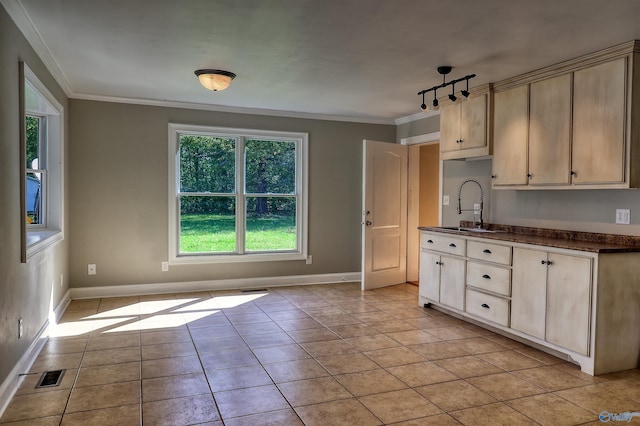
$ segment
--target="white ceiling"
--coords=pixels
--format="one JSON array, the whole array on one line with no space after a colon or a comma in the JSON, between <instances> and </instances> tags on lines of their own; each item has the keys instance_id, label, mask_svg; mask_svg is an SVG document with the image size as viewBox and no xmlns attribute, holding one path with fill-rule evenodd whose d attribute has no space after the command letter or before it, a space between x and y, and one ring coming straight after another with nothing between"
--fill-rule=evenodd
<instances>
[{"instance_id":1,"label":"white ceiling","mask_svg":"<svg viewBox=\"0 0 640 426\"><path fill-rule=\"evenodd\" d=\"M198 105L203 108L299 116L311 115L346 120L387 123L421 112L418 91L443 82L435 67L451 64L454 68L448 79L477 73L470 86L494 82L640 37L640 0L211 0L0 0L70 97L85 99L107 99L128 102ZM213 93L201 87L193 73L198 68L220 68L238 74L229 89Z\"/></svg>"}]
</instances>

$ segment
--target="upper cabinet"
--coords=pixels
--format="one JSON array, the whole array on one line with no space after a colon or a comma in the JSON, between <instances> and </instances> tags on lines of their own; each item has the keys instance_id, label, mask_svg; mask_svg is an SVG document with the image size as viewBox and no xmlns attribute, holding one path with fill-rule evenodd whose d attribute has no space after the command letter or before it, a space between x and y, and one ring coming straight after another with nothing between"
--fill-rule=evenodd
<instances>
[{"instance_id":1,"label":"upper cabinet","mask_svg":"<svg viewBox=\"0 0 640 426\"><path fill-rule=\"evenodd\" d=\"M590 55L517 77L495 85L494 106L493 189L632 188L640 186L640 166L634 166L640 158L640 118L632 114L633 107L640 103L640 42L634 41Z\"/></svg>"},{"instance_id":2,"label":"upper cabinet","mask_svg":"<svg viewBox=\"0 0 640 426\"><path fill-rule=\"evenodd\" d=\"M496 93L494 97L494 138L493 171L492 177L494 186L526 185L528 181L527 176L528 106L528 86L522 86Z\"/></svg>"},{"instance_id":3,"label":"upper cabinet","mask_svg":"<svg viewBox=\"0 0 640 426\"><path fill-rule=\"evenodd\" d=\"M492 98L488 84L472 90L472 95L467 99L461 99L454 103L450 103L445 97L441 102L440 129L440 137L441 159L457 159L490 155L491 151L491 114Z\"/></svg>"},{"instance_id":4,"label":"upper cabinet","mask_svg":"<svg viewBox=\"0 0 640 426\"><path fill-rule=\"evenodd\" d=\"M587 184L622 184L625 180L625 134L627 71L627 58L622 58L574 72L572 169L573 173L572 183L580 185Z\"/></svg>"}]
</instances>

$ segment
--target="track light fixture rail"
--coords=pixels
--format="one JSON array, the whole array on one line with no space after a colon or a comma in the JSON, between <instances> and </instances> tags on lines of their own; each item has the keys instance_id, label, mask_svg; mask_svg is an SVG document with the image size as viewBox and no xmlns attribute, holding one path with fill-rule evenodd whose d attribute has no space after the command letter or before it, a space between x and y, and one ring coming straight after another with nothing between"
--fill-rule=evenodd
<instances>
[{"instance_id":1,"label":"track light fixture rail","mask_svg":"<svg viewBox=\"0 0 640 426\"><path fill-rule=\"evenodd\" d=\"M451 101L454 102L458 99L455 95L455 84L461 82L466 82L466 90L463 90L459 93L466 98L470 96L468 81L476 76L476 74L470 74L460 78L452 80L448 82L446 80L446 75L450 73L453 68L450 66L439 66L437 70L439 74L443 75L443 83L439 85L431 87L432 88L422 90L417 94L422 97L421 109L425 110L427 107L424 100L426 92L427 93L433 90L434 94L433 106L434 108L438 106L437 94L437 90L444 88L450 85L452 86L452 93L448 96Z\"/></svg>"}]
</instances>

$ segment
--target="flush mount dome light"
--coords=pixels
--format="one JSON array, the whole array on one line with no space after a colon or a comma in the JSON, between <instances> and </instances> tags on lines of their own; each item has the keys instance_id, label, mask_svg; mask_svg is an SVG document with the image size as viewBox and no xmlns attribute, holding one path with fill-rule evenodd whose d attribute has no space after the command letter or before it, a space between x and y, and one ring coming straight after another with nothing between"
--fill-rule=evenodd
<instances>
[{"instance_id":1,"label":"flush mount dome light","mask_svg":"<svg viewBox=\"0 0 640 426\"><path fill-rule=\"evenodd\" d=\"M214 91L220 91L225 89L229 86L231 82L236 76L236 74L228 71L213 69L201 69L195 71L195 74L198 78L200 82L206 89Z\"/></svg>"}]
</instances>

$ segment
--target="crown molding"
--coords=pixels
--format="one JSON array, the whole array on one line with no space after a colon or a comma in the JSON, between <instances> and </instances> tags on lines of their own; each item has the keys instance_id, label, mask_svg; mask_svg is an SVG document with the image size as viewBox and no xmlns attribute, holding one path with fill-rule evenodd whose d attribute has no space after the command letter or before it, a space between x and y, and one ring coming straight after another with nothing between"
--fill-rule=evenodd
<instances>
[{"instance_id":1,"label":"crown molding","mask_svg":"<svg viewBox=\"0 0 640 426\"><path fill-rule=\"evenodd\" d=\"M332 115L324 114L274 110L254 108L232 107L216 105L176 101L135 98L117 97L87 94L80 94L72 95L73 99L107 102L141 105L167 107L221 112L270 116L318 120L335 121L371 124L394 125L393 119L381 119Z\"/></svg>"},{"instance_id":2,"label":"crown molding","mask_svg":"<svg viewBox=\"0 0 640 426\"><path fill-rule=\"evenodd\" d=\"M429 111L423 111L410 115L398 118L394 120L394 125L399 125L408 123L432 117L439 116L441 111L437 110L435 111L431 110Z\"/></svg>"},{"instance_id":3,"label":"crown molding","mask_svg":"<svg viewBox=\"0 0 640 426\"><path fill-rule=\"evenodd\" d=\"M57 62L31 19L25 9L20 0L0 0L0 2L3 6L20 31L24 36L42 62L65 93L67 97L72 97L74 92L66 76Z\"/></svg>"}]
</instances>

